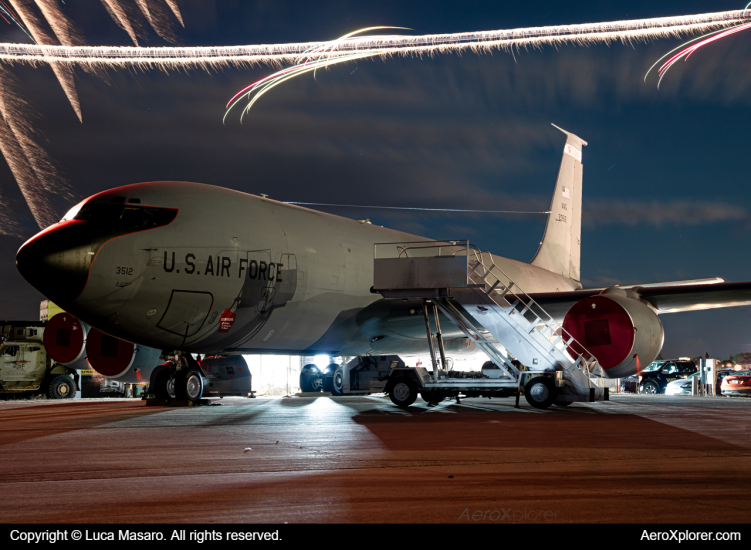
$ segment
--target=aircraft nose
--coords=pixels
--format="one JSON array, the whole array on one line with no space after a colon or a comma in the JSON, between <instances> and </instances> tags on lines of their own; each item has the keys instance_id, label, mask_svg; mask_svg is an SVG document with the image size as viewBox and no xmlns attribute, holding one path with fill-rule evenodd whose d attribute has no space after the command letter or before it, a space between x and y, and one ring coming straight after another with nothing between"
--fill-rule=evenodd
<instances>
[{"instance_id":1,"label":"aircraft nose","mask_svg":"<svg viewBox=\"0 0 751 550\"><path fill-rule=\"evenodd\" d=\"M96 250L79 225L74 219L51 227L43 231L25 243L18 251L16 257L17 268L23 277L33 286L48 298L59 305L63 306L75 300L81 293L86 285L91 264Z\"/></svg>"}]
</instances>

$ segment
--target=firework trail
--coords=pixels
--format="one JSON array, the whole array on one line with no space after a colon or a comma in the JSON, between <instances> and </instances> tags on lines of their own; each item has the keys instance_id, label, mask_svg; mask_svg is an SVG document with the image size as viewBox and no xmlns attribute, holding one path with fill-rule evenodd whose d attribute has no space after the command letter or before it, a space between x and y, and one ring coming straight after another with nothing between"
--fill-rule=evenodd
<instances>
[{"instance_id":1,"label":"firework trail","mask_svg":"<svg viewBox=\"0 0 751 550\"><path fill-rule=\"evenodd\" d=\"M70 201L74 197L65 181L59 178L51 160L45 151L34 141L29 106L17 92L18 80L6 69L0 67L0 150L6 159L36 222L43 229L56 221L57 216L48 199L50 192ZM0 223L5 224L3 219Z\"/></svg>"},{"instance_id":2,"label":"firework trail","mask_svg":"<svg viewBox=\"0 0 751 550\"><path fill-rule=\"evenodd\" d=\"M0 66L0 148L39 227L44 228L56 221L55 212L48 200L50 193L70 202L74 197L73 192L65 181L59 176L48 154L35 140L28 104L16 93L17 81L11 73ZM13 8L6 5L4 0L0 0L0 17L19 26L35 42L40 45L54 47L59 45L55 39L42 29L40 21L33 11L31 0L8 0ZM65 16L56 0L33 0L62 47L85 47L85 41L72 22ZM50 65L80 121L82 120L79 100L73 79L73 66L51 61ZM149 0L136 0L148 21L163 38L174 40L165 7L160 5L154 7ZM116 0L101 0L113 20L127 32L137 46L136 34L125 7ZM0 211L0 233L11 235L20 234L19 224L8 218L6 211ZM182 24L182 18L175 0L164 1ZM83 69L94 72L97 67L84 65Z\"/></svg>"},{"instance_id":3,"label":"firework trail","mask_svg":"<svg viewBox=\"0 0 751 550\"><path fill-rule=\"evenodd\" d=\"M223 119L223 123L231 110L244 98L248 98L248 103L241 113L241 121L253 105L263 95L278 85L297 76L311 72L315 74L316 70L338 64L383 54L382 50L371 51L364 53L336 54L332 52L343 42L356 39L356 35L379 29L404 29L400 27L385 27L381 26L362 29L349 33L322 46L315 47L305 52L296 60L295 65L288 67L255 82L244 88L232 97L226 106L227 110ZM381 39L398 38L399 35L383 35L376 37ZM370 39L377 38L370 35Z\"/></svg>"},{"instance_id":4,"label":"firework trail","mask_svg":"<svg viewBox=\"0 0 751 550\"><path fill-rule=\"evenodd\" d=\"M132 25L124 8L119 4L118 0L101 0L101 2L108 12L110 16L117 25L127 32L131 39L137 47L139 46L135 30Z\"/></svg>"},{"instance_id":5,"label":"firework trail","mask_svg":"<svg viewBox=\"0 0 751 550\"><path fill-rule=\"evenodd\" d=\"M687 42L665 54L652 65L645 75L644 80L646 81L649 74L658 64L666 58L669 58L658 68L658 74L659 78L657 84L658 90L662 80L670 68L674 66L681 59L687 60L695 52L706 45L751 28L751 22L737 25L728 29L721 29L701 36Z\"/></svg>"},{"instance_id":6,"label":"firework trail","mask_svg":"<svg viewBox=\"0 0 751 550\"><path fill-rule=\"evenodd\" d=\"M17 93L18 85L17 79L7 70L0 68L0 114L21 148L26 159L35 176L47 193L55 194L67 200L73 200L75 196L67 183L58 176L58 172L49 156L42 147L37 144L34 138L35 133L33 121L35 117L32 114L29 104Z\"/></svg>"},{"instance_id":7,"label":"firework trail","mask_svg":"<svg viewBox=\"0 0 751 550\"><path fill-rule=\"evenodd\" d=\"M35 41L40 45L51 46L55 46L55 40L41 29L40 23L35 14L31 11L30 0L8 0L20 17L24 24ZM80 122L82 122L82 117L80 104L74 81L73 68L56 62L51 62L50 65L68 99Z\"/></svg>"},{"instance_id":8,"label":"firework trail","mask_svg":"<svg viewBox=\"0 0 751 550\"><path fill-rule=\"evenodd\" d=\"M62 45L69 46L80 46L85 45L85 41L80 33L75 26L63 13L58 3L58 0L35 0L36 4L53 31L58 40Z\"/></svg>"},{"instance_id":9,"label":"firework trail","mask_svg":"<svg viewBox=\"0 0 751 550\"><path fill-rule=\"evenodd\" d=\"M177 0L165 0L166 3L172 11L174 15L181 25L181 26L185 27L185 25L181 13L177 4Z\"/></svg>"},{"instance_id":10,"label":"firework trail","mask_svg":"<svg viewBox=\"0 0 751 550\"><path fill-rule=\"evenodd\" d=\"M18 16L14 13L12 9L8 6L1 0L0 1L0 15L7 23L12 25L14 22L33 42L33 38L28 31L20 21Z\"/></svg>"},{"instance_id":11,"label":"firework trail","mask_svg":"<svg viewBox=\"0 0 751 550\"><path fill-rule=\"evenodd\" d=\"M177 39L173 31L165 6L157 2L150 0L135 0L138 6L151 26L160 37L171 43L176 43Z\"/></svg>"},{"instance_id":12,"label":"firework trail","mask_svg":"<svg viewBox=\"0 0 751 550\"><path fill-rule=\"evenodd\" d=\"M393 55L416 56L467 51L478 53L500 50L510 52L523 48L535 48L567 44L584 45L644 42L660 38L677 38L729 27L751 21L751 13L741 10L683 16L599 23L436 35L385 37L365 37L339 42L336 47L319 53L320 57L355 54L389 56ZM187 68L206 68L228 66L246 67L263 64L277 66L283 63L293 63L303 53L325 46L328 42L216 47L163 47L158 48L130 47L77 47L13 44L0 44L0 61L36 63L64 62L69 64L170 69Z\"/></svg>"}]
</instances>

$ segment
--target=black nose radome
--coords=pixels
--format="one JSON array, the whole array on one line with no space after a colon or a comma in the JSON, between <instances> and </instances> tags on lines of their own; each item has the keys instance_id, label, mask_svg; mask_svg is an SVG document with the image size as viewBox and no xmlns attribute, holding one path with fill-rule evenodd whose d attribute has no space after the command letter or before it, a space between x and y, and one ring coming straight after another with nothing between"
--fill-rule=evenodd
<instances>
[{"instance_id":1,"label":"black nose radome","mask_svg":"<svg viewBox=\"0 0 751 550\"><path fill-rule=\"evenodd\" d=\"M92 260L98 247L92 243L82 226L74 220L50 227L25 243L18 251L16 257L17 268L23 277L33 286L48 298L62 307L76 299L81 293L86 285Z\"/></svg>"}]
</instances>

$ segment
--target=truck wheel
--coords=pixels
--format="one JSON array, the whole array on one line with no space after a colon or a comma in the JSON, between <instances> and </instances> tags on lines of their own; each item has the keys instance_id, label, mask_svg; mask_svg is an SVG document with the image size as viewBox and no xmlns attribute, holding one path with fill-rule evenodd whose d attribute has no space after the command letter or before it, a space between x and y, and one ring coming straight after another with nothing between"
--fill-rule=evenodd
<instances>
[{"instance_id":1,"label":"truck wheel","mask_svg":"<svg viewBox=\"0 0 751 550\"><path fill-rule=\"evenodd\" d=\"M434 392L429 392L425 391L420 393L420 395L424 401L425 401L429 404L437 404L441 402L445 399L444 395Z\"/></svg>"},{"instance_id":2,"label":"truck wheel","mask_svg":"<svg viewBox=\"0 0 751 550\"><path fill-rule=\"evenodd\" d=\"M47 394L50 399L68 399L74 397L77 390L75 383L68 375L58 375L50 382Z\"/></svg>"},{"instance_id":3,"label":"truck wheel","mask_svg":"<svg viewBox=\"0 0 751 550\"><path fill-rule=\"evenodd\" d=\"M648 394L661 394L659 386L656 382L650 380L645 383L643 387L643 393Z\"/></svg>"},{"instance_id":4,"label":"truck wheel","mask_svg":"<svg viewBox=\"0 0 751 550\"><path fill-rule=\"evenodd\" d=\"M415 402L418 393L414 383L408 380L399 381L394 385L389 393L389 397L394 404L400 407L407 407Z\"/></svg>"},{"instance_id":5,"label":"truck wheel","mask_svg":"<svg viewBox=\"0 0 751 550\"><path fill-rule=\"evenodd\" d=\"M332 394L336 396L340 396L344 394L343 383L343 370L340 366L334 373L332 379L332 385L331 390Z\"/></svg>"},{"instance_id":6,"label":"truck wheel","mask_svg":"<svg viewBox=\"0 0 751 550\"><path fill-rule=\"evenodd\" d=\"M203 397L203 379L199 370L194 368L189 368L178 371L174 380L174 385L175 397L179 400L187 400L197 402Z\"/></svg>"},{"instance_id":7,"label":"truck wheel","mask_svg":"<svg viewBox=\"0 0 751 550\"><path fill-rule=\"evenodd\" d=\"M320 372L316 365L312 364L304 366L300 374L300 387L302 392L320 392L322 387L322 377Z\"/></svg>"},{"instance_id":8,"label":"truck wheel","mask_svg":"<svg viewBox=\"0 0 751 550\"><path fill-rule=\"evenodd\" d=\"M531 406L541 409L547 409L556 400L557 394L557 389L554 383L550 378L539 376L529 381L524 388L524 394L527 401Z\"/></svg>"}]
</instances>

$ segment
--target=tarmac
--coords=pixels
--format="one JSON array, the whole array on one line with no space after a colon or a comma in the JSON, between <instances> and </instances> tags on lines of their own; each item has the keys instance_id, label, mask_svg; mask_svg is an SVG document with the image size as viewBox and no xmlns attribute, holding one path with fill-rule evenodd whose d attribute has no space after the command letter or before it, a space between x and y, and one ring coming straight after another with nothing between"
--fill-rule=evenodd
<instances>
[{"instance_id":1,"label":"tarmac","mask_svg":"<svg viewBox=\"0 0 751 550\"><path fill-rule=\"evenodd\" d=\"M322 522L419 523L747 523L751 514L751 399L613 395L610 401L537 411L523 401L517 410L512 399L463 399L461 405L451 400L430 408L420 400L406 410L397 409L385 396L341 397L226 398L211 406L177 408L150 406L139 400L93 400L0 402L0 460L3 476L0 522L5 523L318 523Z\"/></svg>"}]
</instances>

